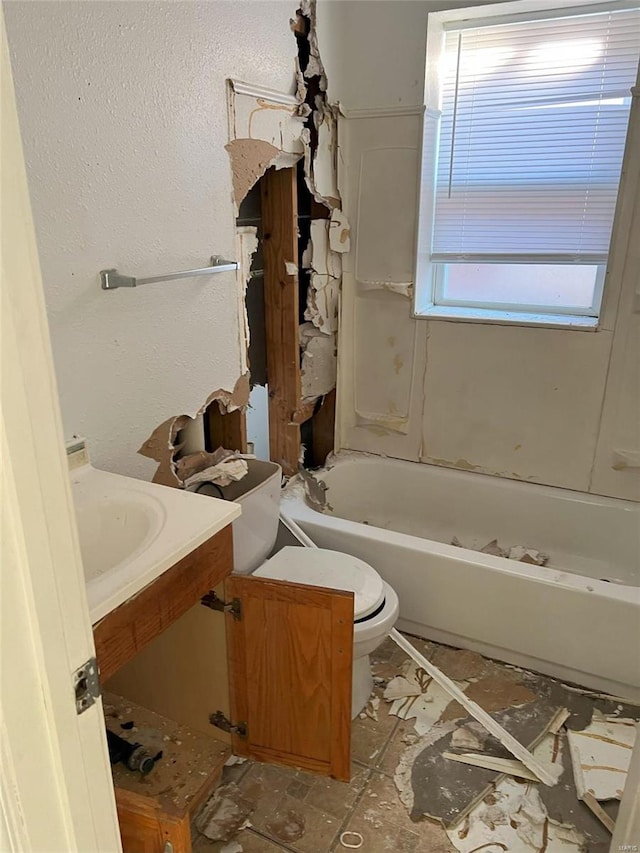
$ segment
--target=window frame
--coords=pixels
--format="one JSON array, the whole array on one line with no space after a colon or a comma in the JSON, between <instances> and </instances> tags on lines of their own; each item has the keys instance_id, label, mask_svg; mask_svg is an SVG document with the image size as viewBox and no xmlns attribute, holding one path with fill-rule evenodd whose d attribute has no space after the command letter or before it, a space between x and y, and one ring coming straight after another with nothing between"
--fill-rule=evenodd
<instances>
[{"instance_id":1,"label":"window frame","mask_svg":"<svg viewBox=\"0 0 640 853\"><path fill-rule=\"evenodd\" d=\"M416 272L412 316L417 319L440 319L467 322L485 322L515 325L557 327L596 331L601 323L608 263L599 265L591 306L555 306L447 299L443 293L447 263L430 259L435 209L436 174L439 145L441 76L440 70L446 32L451 26L473 28L481 21L489 26L521 20L530 21L552 17L566 17L615 9L637 8L637 0L565 0L560 8L549 0L550 8L541 11L539 0L513 0L491 5L429 13L427 28L424 117L420 145L421 164L418 196L416 251ZM545 262L531 259L533 264Z\"/></svg>"}]
</instances>

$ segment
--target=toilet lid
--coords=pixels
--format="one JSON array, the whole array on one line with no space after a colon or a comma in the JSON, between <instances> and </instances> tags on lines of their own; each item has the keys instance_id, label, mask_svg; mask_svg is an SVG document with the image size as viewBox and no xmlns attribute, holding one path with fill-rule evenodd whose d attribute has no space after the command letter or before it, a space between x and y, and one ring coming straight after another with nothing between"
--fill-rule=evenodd
<instances>
[{"instance_id":1,"label":"toilet lid","mask_svg":"<svg viewBox=\"0 0 640 853\"><path fill-rule=\"evenodd\" d=\"M384 589L382 579L369 564L351 555L327 549L286 546L265 562L254 572L254 576L350 591L354 593L354 619L361 619L374 612L384 601Z\"/></svg>"}]
</instances>

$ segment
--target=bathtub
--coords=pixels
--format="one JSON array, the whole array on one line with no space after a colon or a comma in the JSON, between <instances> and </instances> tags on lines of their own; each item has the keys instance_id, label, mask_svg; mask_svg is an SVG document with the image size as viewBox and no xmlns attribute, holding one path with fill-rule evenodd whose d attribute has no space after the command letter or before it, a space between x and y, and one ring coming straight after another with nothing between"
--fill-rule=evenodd
<instances>
[{"instance_id":1,"label":"bathtub","mask_svg":"<svg viewBox=\"0 0 640 853\"><path fill-rule=\"evenodd\" d=\"M400 604L399 628L428 639L467 649L592 689L640 700L640 504L428 465L350 453L333 457L325 469L313 475L326 484L324 511L317 506L318 487L311 490L316 505L310 502L298 477L283 491L282 513L299 524L317 545L353 554L371 564L398 593ZM523 545L549 554L547 566L537 566L474 551L495 538L504 547ZM454 536L464 547L451 545Z\"/></svg>"}]
</instances>

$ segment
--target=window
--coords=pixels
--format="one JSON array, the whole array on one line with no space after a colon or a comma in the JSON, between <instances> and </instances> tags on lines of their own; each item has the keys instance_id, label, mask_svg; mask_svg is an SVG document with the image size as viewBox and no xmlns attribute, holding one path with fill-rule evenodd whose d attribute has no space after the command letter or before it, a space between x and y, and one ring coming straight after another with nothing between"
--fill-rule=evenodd
<instances>
[{"instance_id":1,"label":"window","mask_svg":"<svg viewBox=\"0 0 640 853\"><path fill-rule=\"evenodd\" d=\"M540 4L527 1L429 14L427 46L426 105L419 221L416 299L416 315L593 327L597 323L631 101L630 89L635 84L640 50L640 10L625 2L571 5L565 1L558 10L540 11Z\"/></svg>"}]
</instances>

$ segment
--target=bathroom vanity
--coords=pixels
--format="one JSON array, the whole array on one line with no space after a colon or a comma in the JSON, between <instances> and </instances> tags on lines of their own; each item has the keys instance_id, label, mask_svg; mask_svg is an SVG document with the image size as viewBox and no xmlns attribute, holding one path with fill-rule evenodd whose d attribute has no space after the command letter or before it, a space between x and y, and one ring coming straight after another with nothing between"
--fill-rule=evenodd
<instances>
[{"instance_id":1,"label":"bathroom vanity","mask_svg":"<svg viewBox=\"0 0 640 853\"><path fill-rule=\"evenodd\" d=\"M198 745L198 777L201 783L194 789L192 777L189 798L178 807L148 793L153 791L153 779L122 769L117 772L116 798L125 853L163 853L167 840L175 853L189 853L191 817L218 783L224 762L232 750L236 755L296 766L346 780L350 774L350 732L353 601L351 593L253 577L230 576L233 566L232 528L230 523L93 626L101 683L132 708L131 715L153 712L167 727L186 726ZM167 753L170 762L172 740L169 734Z\"/></svg>"}]
</instances>

